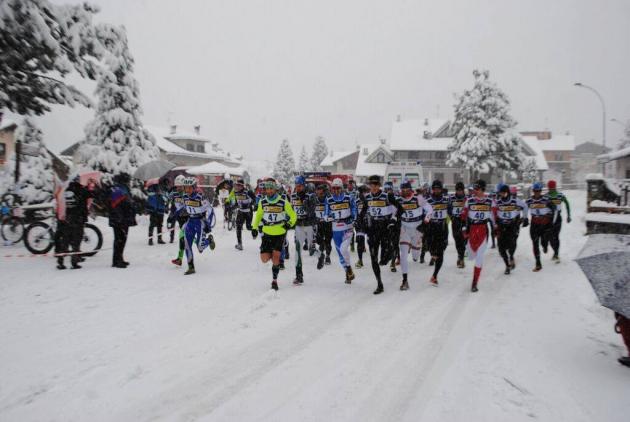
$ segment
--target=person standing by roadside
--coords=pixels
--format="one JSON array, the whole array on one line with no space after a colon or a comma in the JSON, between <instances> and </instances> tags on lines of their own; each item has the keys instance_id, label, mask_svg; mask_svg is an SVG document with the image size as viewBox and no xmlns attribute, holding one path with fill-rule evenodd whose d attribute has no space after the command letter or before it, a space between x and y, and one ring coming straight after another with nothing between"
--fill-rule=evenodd
<instances>
[{"instance_id":1,"label":"person standing by roadside","mask_svg":"<svg viewBox=\"0 0 630 422\"><path fill-rule=\"evenodd\" d=\"M123 257L125 247L127 239L129 227L137 225L135 217L136 213L135 206L132 199L129 186L130 180L130 176L124 172L113 177L114 185L111 191L110 200L109 225L113 228L114 233L113 256L112 266L116 268L125 268L130 264Z\"/></svg>"},{"instance_id":2,"label":"person standing by roadside","mask_svg":"<svg viewBox=\"0 0 630 422\"><path fill-rule=\"evenodd\" d=\"M147 193L146 208L150 217L150 222L148 232L148 245L153 245L154 243L153 235L154 229L156 229L157 235L157 244L165 244L162 238L162 232L164 216L166 209L166 200L161 190L159 183L155 183L147 188Z\"/></svg>"},{"instance_id":3,"label":"person standing by roadside","mask_svg":"<svg viewBox=\"0 0 630 422\"><path fill-rule=\"evenodd\" d=\"M71 265L72 269L78 269L82 267L79 264L81 257L78 253L83 236L84 228L88 215L88 199L93 196L85 187L80 184L79 176L75 176L63 193L63 200L65 204L65 215L62 219L58 214L57 230L55 234L55 250L56 254L61 254L69 252L69 246L73 253L70 257ZM64 262L64 254L57 256L57 268L60 270L66 269Z\"/></svg>"}]
</instances>

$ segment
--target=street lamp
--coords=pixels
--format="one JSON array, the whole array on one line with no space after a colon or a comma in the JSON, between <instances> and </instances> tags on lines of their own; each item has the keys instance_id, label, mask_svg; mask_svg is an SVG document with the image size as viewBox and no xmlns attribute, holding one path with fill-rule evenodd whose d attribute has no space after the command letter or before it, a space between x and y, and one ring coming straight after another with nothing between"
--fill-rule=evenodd
<instances>
[{"instance_id":1,"label":"street lamp","mask_svg":"<svg viewBox=\"0 0 630 422\"><path fill-rule=\"evenodd\" d=\"M620 125L625 128L626 126L627 125L623 122L615 118L611 118L610 121L613 122L614 122Z\"/></svg>"},{"instance_id":2,"label":"street lamp","mask_svg":"<svg viewBox=\"0 0 630 422\"><path fill-rule=\"evenodd\" d=\"M604 100L601 94L594 88L579 82L575 82L574 86L580 87L588 90L594 93L599 99L601 103L602 107L602 138L604 149L606 146L606 109ZM605 176L605 164L602 164L602 172Z\"/></svg>"}]
</instances>

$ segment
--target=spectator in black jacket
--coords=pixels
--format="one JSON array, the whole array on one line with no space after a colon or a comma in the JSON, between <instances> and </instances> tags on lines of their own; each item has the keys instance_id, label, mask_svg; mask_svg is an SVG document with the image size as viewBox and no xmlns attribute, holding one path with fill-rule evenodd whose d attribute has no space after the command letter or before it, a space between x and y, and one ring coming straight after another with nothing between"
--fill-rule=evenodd
<instances>
[{"instance_id":1,"label":"spectator in black jacket","mask_svg":"<svg viewBox=\"0 0 630 422\"><path fill-rule=\"evenodd\" d=\"M136 212L129 188L130 177L127 173L122 173L114 177L114 186L111 191L110 200L109 225L113 228L114 233L113 256L113 261L112 266L118 268L125 268L130 264L124 260L123 255L124 249L127 239L129 227L137 225L135 217Z\"/></svg>"},{"instance_id":2,"label":"spectator in black jacket","mask_svg":"<svg viewBox=\"0 0 630 422\"><path fill-rule=\"evenodd\" d=\"M79 181L79 176L76 176L70 183L64 192L65 216L58 214L57 229L55 235L55 250L56 254L61 254L69 252L69 247L74 252L79 252L85 224L87 222L88 212L87 204L88 200L92 195ZM78 269L82 267L79 264L81 257L79 254L72 254L70 258L72 269ZM57 268L61 270L66 269L64 262L64 256L62 255L57 257Z\"/></svg>"}]
</instances>

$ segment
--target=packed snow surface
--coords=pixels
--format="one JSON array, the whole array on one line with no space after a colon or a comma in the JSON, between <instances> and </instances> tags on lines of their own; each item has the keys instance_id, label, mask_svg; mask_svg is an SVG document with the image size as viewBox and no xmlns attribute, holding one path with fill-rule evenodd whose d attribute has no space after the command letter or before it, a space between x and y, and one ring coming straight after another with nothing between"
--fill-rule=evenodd
<instances>
[{"instance_id":1,"label":"packed snow surface","mask_svg":"<svg viewBox=\"0 0 630 422\"><path fill-rule=\"evenodd\" d=\"M169 262L177 253L174 244L146 246L146 217L132 230L125 257L132 263L127 270L111 268L111 251L105 250L85 262L82 270L57 271L51 258L0 258L2 269L0 285L0 415L1 421L572 421L627 421L630 414L630 370L615 361L626 352L613 328L612 312L600 306L585 277L572 260L584 244L584 193L567 192L575 210L572 224L563 224L561 264L552 264L548 255L543 258L543 271L534 275L528 229L521 230L516 270L507 277L496 250L489 250L477 295L469 292L472 266L457 270L453 243L449 245L438 289L427 285L432 269L426 264L410 263L410 291L398 291L401 275L384 270L385 294L372 296L375 285L368 258L351 286L346 285L335 255L332 264L317 272L315 257L305 257L305 285L292 287L294 252L280 276L280 292L269 291L271 268L258 262L258 244L246 232L243 253L234 250L235 234L216 226L217 249L196 258L197 275L187 276ZM22 246L1 248L2 255L25 253ZM107 247L111 247L111 230L101 221Z\"/></svg>"}]
</instances>

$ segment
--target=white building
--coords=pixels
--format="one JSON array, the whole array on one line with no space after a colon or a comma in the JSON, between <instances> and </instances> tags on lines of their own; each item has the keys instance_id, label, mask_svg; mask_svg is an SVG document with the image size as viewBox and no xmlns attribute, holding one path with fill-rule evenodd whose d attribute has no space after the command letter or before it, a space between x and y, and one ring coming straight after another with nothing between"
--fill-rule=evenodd
<instances>
[{"instance_id":1,"label":"white building","mask_svg":"<svg viewBox=\"0 0 630 422\"><path fill-rule=\"evenodd\" d=\"M393 122L390 143L382 140L378 143L360 145L354 175L359 183L364 183L370 175L378 175L396 185L405 180L411 182L414 187L423 182L429 182L436 179L442 180L447 186L452 186L459 181L469 183L468 172L461 168L448 166L446 162L448 158L448 148L453 141L449 119L412 119L402 120L398 118ZM543 175L549 168L543 148L543 144L535 135L523 136L523 153L534 161L538 178L542 179ZM350 155L350 151L327 157L322 163L327 171L339 170L340 162ZM520 180L522 175L507 172L503 174L496 174L490 182Z\"/></svg>"}]
</instances>

